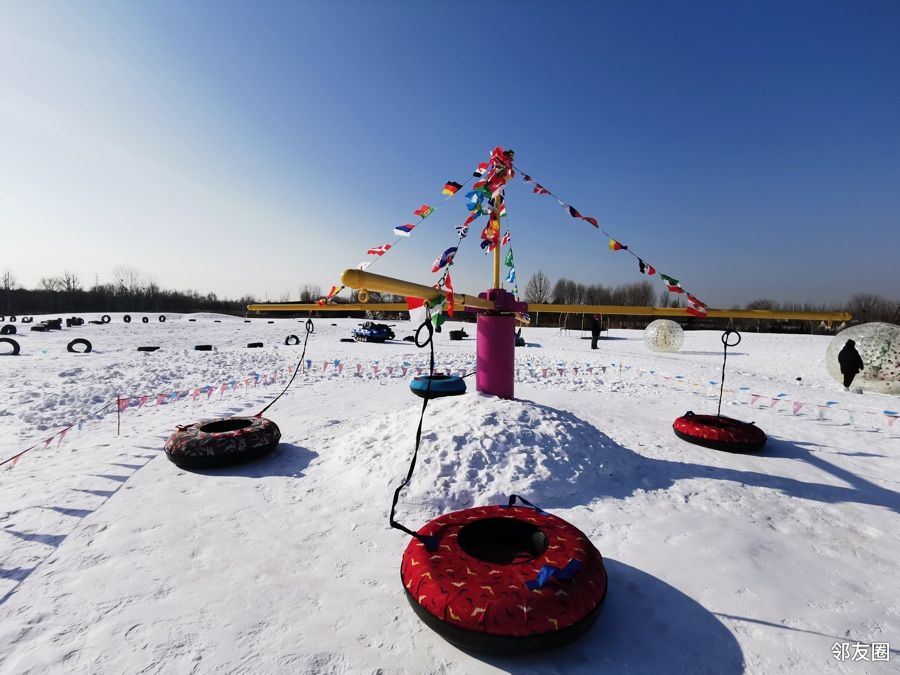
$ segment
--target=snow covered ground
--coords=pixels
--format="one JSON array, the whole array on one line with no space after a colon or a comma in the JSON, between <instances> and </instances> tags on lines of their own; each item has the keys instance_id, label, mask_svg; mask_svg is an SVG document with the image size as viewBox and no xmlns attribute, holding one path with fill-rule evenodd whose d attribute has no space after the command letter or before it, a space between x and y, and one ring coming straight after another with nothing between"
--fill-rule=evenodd
<instances>
[{"instance_id":1,"label":"snow covered ground","mask_svg":"<svg viewBox=\"0 0 900 675\"><path fill-rule=\"evenodd\" d=\"M594 352L579 333L526 327L527 346L517 349L517 400L505 401L471 392L428 404L418 472L401 498L399 520L414 528L445 510L501 501L513 491L572 522L590 536L607 561L609 596L596 626L580 641L561 651L515 659L462 653L420 623L406 603L399 579L400 556L409 539L387 525L392 491L406 473L421 401L409 394L408 381L428 360L427 352L398 339L412 332L407 322L396 323L397 342L381 345L339 342L357 321L317 319L304 367L289 392L265 414L282 428L282 441L274 456L252 464L197 473L179 470L164 457L161 446L176 425L206 417L256 413L282 389L303 348L282 344L288 334L304 335L303 322L194 314L141 323L138 313L129 325L113 314L111 323L37 334L18 323L22 355L0 358L0 460L37 446L0 470L0 666L3 673L50 672L530 673L663 672L896 672L900 657L900 605L896 576L900 561L900 426L883 413L900 407L896 396L844 393L823 365L829 337L747 333L729 356L723 413L760 424L771 439L760 456L732 455L689 445L672 434L671 422L687 410L715 413L721 367L720 332L688 332L677 355L647 352L640 331L613 330ZM435 340L438 369L471 372L475 362L475 341L449 342L452 321ZM92 354L67 354L64 346L75 336L92 340ZM890 643L889 662L872 662L872 643ZM833 657L834 643L848 645L847 659ZM117 436L116 398L126 401ZM214 344L214 352L193 351L195 344ZM160 345L158 352L136 352L143 345Z\"/></svg>"}]
</instances>

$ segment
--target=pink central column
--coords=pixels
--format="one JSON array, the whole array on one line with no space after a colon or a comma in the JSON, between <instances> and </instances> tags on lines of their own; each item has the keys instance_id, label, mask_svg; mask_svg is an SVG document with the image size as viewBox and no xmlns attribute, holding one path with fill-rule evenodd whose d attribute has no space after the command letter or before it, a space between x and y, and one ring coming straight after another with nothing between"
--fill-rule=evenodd
<instances>
[{"instance_id":1,"label":"pink central column","mask_svg":"<svg viewBox=\"0 0 900 675\"><path fill-rule=\"evenodd\" d=\"M476 349L477 355L476 378L476 391L506 399L514 399L515 355L515 317L511 315L490 315L480 314L477 318Z\"/></svg>"}]
</instances>

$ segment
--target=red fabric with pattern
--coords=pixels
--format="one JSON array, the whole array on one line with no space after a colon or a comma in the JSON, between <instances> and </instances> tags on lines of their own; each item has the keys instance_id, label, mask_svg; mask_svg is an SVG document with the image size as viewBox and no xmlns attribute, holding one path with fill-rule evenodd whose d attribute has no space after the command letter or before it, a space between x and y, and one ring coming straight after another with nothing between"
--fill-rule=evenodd
<instances>
[{"instance_id":1,"label":"red fabric with pattern","mask_svg":"<svg viewBox=\"0 0 900 675\"><path fill-rule=\"evenodd\" d=\"M676 431L691 437L722 445L751 446L762 446L767 440L766 434L758 427L752 424L723 416L707 415L698 415L689 413L675 420L673 427Z\"/></svg>"},{"instance_id":2,"label":"red fabric with pattern","mask_svg":"<svg viewBox=\"0 0 900 675\"><path fill-rule=\"evenodd\" d=\"M424 525L418 532L422 535L439 535L438 549L430 552L420 540L412 539L403 555L401 577L405 587L422 607L439 619L465 629L493 635L519 637L551 632L571 626L595 610L606 596L607 576L600 553L580 530L558 517L526 507L486 506L448 513ZM533 523L548 537L548 546L543 554L530 560L505 564L487 562L469 555L456 544L462 526L487 518L512 518ZM550 579L542 588L531 590L524 583L535 579L542 566L547 564L562 568L575 558L584 565L571 580Z\"/></svg>"}]
</instances>

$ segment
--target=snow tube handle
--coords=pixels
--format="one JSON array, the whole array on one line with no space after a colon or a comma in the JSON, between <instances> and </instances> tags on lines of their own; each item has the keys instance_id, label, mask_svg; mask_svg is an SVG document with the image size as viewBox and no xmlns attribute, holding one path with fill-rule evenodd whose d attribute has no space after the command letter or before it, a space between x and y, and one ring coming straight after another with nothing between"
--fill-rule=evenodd
<instances>
[{"instance_id":1,"label":"snow tube handle","mask_svg":"<svg viewBox=\"0 0 900 675\"><path fill-rule=\"evenodd\" d=\"M736 330L730 328L723 332L721 337L721 341L725 347L734 347L738 345L741 341L741 337L740 333ZM733 343L729 343L729 338L732 334L736 336L737 340Z\"/></svg>"},{"instance_id":2,"label":"snow tube handle","mask_svg":"<svg viewBox=\"0 0 900 675\"><path fill-rule=\"evenodd\" d=\"M311 318L306 319L305 328L307 334L310 334L314 332L314 326L313 322Z\"/></svg>"},{"instance_id":3,"label":"snow tube handle","mask_svg":"<svg viewBox=\"0 0 900 675\"><path fill-rule=\"evenodd\" d=\"M509 498L507 506L510 507L514 506L517 499L524 505L532 508L538 512L542 514L547 514L544 510L518 495L512 494Z\"/></svg>"},{"instance_id":4,"label":"snow tube handle","mask_svg":"<svg viewBox=\"0 0 900 675\"><path fill-rule=\"evenodd\" d=\"M583 566L582 561L572 558L563 569L556 566L548 564L543 565L534 580L526 581L525 584L528 589L533 591L546 585L549 580L554 577L560 580L571 580Z\"/></svg>"}]
</instances>

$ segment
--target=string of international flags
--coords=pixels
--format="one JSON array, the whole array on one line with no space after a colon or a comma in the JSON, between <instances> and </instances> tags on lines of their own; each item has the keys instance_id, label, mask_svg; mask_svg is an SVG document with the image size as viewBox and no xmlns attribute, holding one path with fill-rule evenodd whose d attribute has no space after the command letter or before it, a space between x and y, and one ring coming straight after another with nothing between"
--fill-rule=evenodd
<instances>
[{"instance_id":1,"label":"string of international flags","mask_svg":"<svg viewBox=\"0 0 900 675\"><path fill-rule=\"evenodd\" d=\"M602 228L596 218L584 215L571 205L562 200L550 190L526 173L522 172L523 181L532 185L532 194L545 195L554 198L571 217L583 220L589 223L603 234L609 238L608 248L613 251L624 251L630 254L637 260L640 273L650 276L657 274L657 268L638 255ZM659 276L666 285L669 293L685 296L689 304L685 309L686 313L694 316L703 317L707 316L707 304L703 302L685 288L678 279L659 272Z\"/></svg>"}]
</instances>

